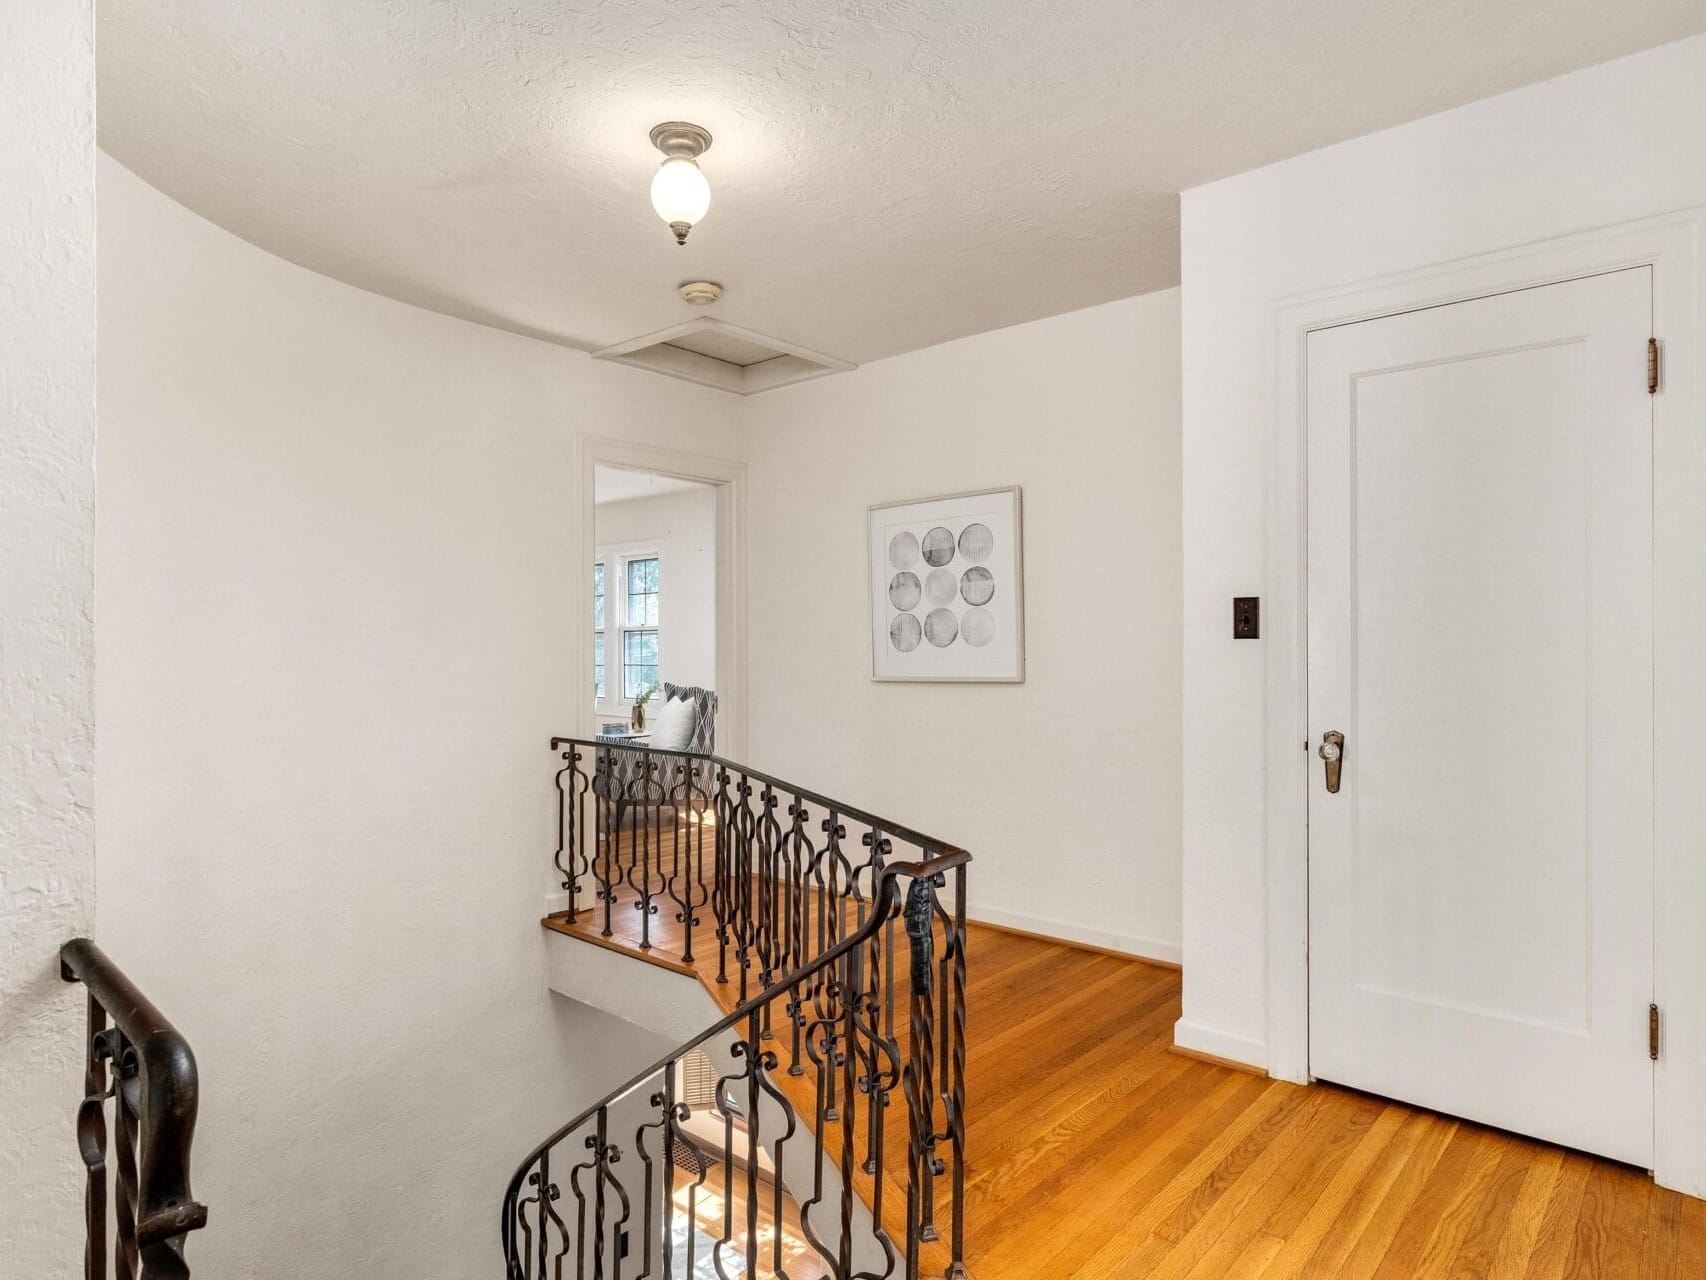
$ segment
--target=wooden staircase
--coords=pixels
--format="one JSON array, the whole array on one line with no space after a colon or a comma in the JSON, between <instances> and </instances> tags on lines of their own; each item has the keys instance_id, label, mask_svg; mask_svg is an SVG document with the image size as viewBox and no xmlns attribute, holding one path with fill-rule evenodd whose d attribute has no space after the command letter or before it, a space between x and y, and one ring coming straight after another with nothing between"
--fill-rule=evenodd
<instances>
[{"instance_id":1,"label":"wooden staircase","mask_svg":"<svg viewBox=\"0 0 1706 1280\"><path fill-rule=\"evenodd\" d=\"M718 952L714 946L700 946L692 962L685 958L682 925L671 913L659 911L642 931L643 899L633 888L622 884L614 892L610 915L611 935L603 935L603 907L581 912L575 921L562 912L543 918L543 928L698 981L726 1015L734 1012L741 1002L738 977L719 978ZM837 1150L845 1138L840 1119L819 1120L820 1067L802 1047L797 1051L787 1027L775 1028L766 1043L779 1059L774 1081L787 1097L801 1123L817 1131L825 1149ZM851 1136L856 1156L852 1186L863 1204L875 1213L879 1206L882 1220L892 1239L906 1238L906 1186L889 1162L873 1161L880 1173L866 1172L872 1146L869 1132L861 1124ZM948 1276L954 1261L944 1240L920 1241L921 1273L928 1276ZM908 1136L906 1108L898 1105L887 1107L882 1144L884 1150L905 1151ZM904 1009L910 997L910 966L896 967L896 1006ZM896 1042L904 1055L910 1051L911 1031L905 1020L896 1018ZM857 924L855 903L842 903L844 929L850 932ZM813 922L826 907L822 895L812 894L810 910ZM819 1272L790 1275L789 1280L819 1280ZM939 938L935 954L939 962L941 950Z\"/></svg>"},{"instance_id":2,"label":"wooden staircase","mask_svg":"<svg viewBox=\"0 0 1706 1280\"><path fill-rule=\"evenodd\" d=\"M973 924L964 926L963 1252L956 1261L946 1241L918 1242L916 1275L940 1275L957 1264L980 1280L1230 1280L1419 1280L1452 1276L1542 1280L1628 1276L1669 1280L1706 1275L1706 1202L1659 1189L1645 1172L1326 1084L1300 1087L1175 1051L1170 1030L1180 1015L1180 979L1175 968ZM583 892L574 920L552 915L546 930L693 978L728 1012L741 998L737 967L720 966L714 923L695 932L691 963L675 904L624 882L604 901ZM905 1240L907 1185L907 1103L897 1090L883 1119L881 1175L854 1174L853 1192L868 1207L882 1188L882 1223L891 1239ZM797 1077L791 1027L784 1015L763 1045L777 1054L776 1084L795 1114L833 1145L842 1138L838 1121L817 1122L816 1067L807 1056ZM784 801L769 836L761 836L763 782L739 802L741 850L712 848L711 868L732 851L742 858L793 830ZM911 995L905 935L897 935L901 962L889 966L898 1011ZM566 839L558 860L589 876L587 849ZM896 1017L896 1048L910 1056L913 1040L903 1012ZM822 896L807 894L803 914L813 924L826 920ZM857 1167L871 1151L868 1136L853 1134ZM698 880L686 897L709 896L717 887ZM762 869L744 861L743 892ZM661 1275L628 1264L621 1276ZM788 1280L816 1280L795 1266ZM903 1257L891 1274L908 1277ZM761 985L749 969L748 994Z\"/></svg>"},{"instance_id":3,"label":"wooden staircase","mask_svg":"<svg viewBox=\"0 0 1706 1280\"><path fill-rule=\"evenodd\" d=\"M726 1218L712 1251L720 1274L726 1262L747 1276L784 1271L783 1234L793 1213L824 1280L963 1277L966 987L965 892L969 854L893 822L717 757L557 738L558 846L554 858L570 906L546 927L699 980L725 1016L552 1134L521 1163L505 1195L503 1230L509 1280L543 1280L567 1268L584 1280L665 1275L694 1263L670 1257L678 1165L694 1171L689 1200L705 1182L699 1166L715 1166ZM688 1054L721 1056L715 1105L696 1112L676 1099ZM738 1200L747 1214L738 1228L727 1208ZM706 1120L725 1126L720 1142L705 1134Z\"/></svg>"}]
</instances>

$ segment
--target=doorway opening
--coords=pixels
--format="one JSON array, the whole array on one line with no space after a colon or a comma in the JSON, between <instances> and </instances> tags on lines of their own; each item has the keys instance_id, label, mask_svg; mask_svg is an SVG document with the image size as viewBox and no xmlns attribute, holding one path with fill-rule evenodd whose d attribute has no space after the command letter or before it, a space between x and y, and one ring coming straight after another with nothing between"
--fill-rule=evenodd
<instances>
[{"instance_id":1,"label":"doorway opening","mask_svg":"<svg viewBox=\"0 0 1706 1280\"><path fill-rule=\"evenodd\" d=\"M719 485L663 472L601 464L594 466L594 530L591 572L592 608L592 732L636 744L676 750L716 749L719 709Z\"/></svg>"}]
</instances>

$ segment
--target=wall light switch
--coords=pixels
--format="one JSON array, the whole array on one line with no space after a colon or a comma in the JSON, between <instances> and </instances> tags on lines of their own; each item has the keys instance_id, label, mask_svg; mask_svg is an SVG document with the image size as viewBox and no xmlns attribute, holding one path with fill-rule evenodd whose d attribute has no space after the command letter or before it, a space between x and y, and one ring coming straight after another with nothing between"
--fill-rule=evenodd
<instances>
[{"instance_id":1,"label":"wall light switch","mask_svg":"<svg viewBox=\"0 0 1706 1280\"><path fill-rule=\"evenodd\" d=\"M1260 602L1258 597L1236 597L1233 601L1233 639L1252 639L1259 638L1260 624Z\"/></svg>"}]
</instances>

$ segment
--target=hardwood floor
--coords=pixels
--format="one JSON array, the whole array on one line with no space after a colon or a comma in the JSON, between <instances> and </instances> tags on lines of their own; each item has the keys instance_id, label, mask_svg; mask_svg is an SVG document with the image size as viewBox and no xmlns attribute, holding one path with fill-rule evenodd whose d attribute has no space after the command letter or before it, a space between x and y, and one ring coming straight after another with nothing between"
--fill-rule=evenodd
<instances>
[{"instance_id":1,"label":"hardwood floor","mask_svg":"<svg viewBox=\"0 0 1706 1280\"><path fill-rule=\"evenodd\" d=\"M1706 1276L1706 1203L1656 1188L1645 1172L1326 1084L1301 1088L1171 1052L1171 1025L1179 1015L1180 974L1170 969L973 925L969 953L967 1260L973 1280L1320 1278L1390 1280L1457 1277L1535 1280L1696 1280ZM653 918L654 962L683 970L674 927ZM637 955L637 913L618 903L612 946ZM598 928L549 919L546 926L584 939ZM697 966L702 979L714 972L713 947L706 945ZM729 1008L728 989L706 984Z\"/></svg>"}]
</instances>

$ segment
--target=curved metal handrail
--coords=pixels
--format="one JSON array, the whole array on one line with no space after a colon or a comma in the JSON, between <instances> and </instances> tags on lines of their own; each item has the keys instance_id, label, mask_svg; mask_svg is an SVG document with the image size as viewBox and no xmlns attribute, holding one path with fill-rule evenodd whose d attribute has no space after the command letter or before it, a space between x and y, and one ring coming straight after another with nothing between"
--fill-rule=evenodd
<instances>
[{"instance_id":1,"label":"curved metal handrail","mask_svg":"<svg viewBox=\"0 0 1706 1280\"><path fill-rule=\"evenodd\" d=\"M78 1135L88 1173L89 1258L105 1257L106 1142L105 1099L114 1098L117 1166L117 1248L134 1265L139 1261L141 1280L181 1280L189 1274L182 1256L184 1236L206 1225L207 1207L194 1200L190 1187L190 1150L197 1114L199 1089L196 1062L188 1042L141 991L91 939L79 937L67 942L60 950L61 974L67 982L82 982L91 997L85 1099L78 1113Z\"/></svg>"},{"instance_id":2,"label":"curved metal handrail","mask_svg":"<svg viewBox=\"0 0 1706 1280\"><path fill-rule=\"evenodd\" d=\"M557 751L566 746L589 747L628 754L676 758L711 764L743 775L746 779L769 784L833 812L842 818L881 830L905 843L914 844L936 856L945 856L964 851L951 843L921 833L865 811L845 805L831 798L721 756L636 745L602 743L594 739L567 737L552 737L550 750Z\"/></svg>"},{"instance_id":3,"label":"curved metal handrail","mask_svg":"<svg viewBox=\"0 0 1706 1280\"><path fill-rule=\"evenodd\" d=\"M712 929L716 955L697 962L706 982L739 983L733 1009L551 1132L519 1165L504 1192L501 1231L510 1280L544 1280L568 1267L603 1278L637 1229L647 1275L656 1249L684 1248L692 1271L696 1234L670 1245L672 1203L694 1220L694 1194L706 1183L708 1142L725 1188L744 1180L744 1194L723 1193L721 1238L711 1244L719 1275L730 1250L754 1269L762 1246L782 1268L785 1159L800 1193L797 1244L814 1252L838 1279L914 1276L927 1252L952 1276L964 1275L965 876L972 856L961 848L718 755L557 735L557 867L568 904L549 921L598 930L577 904L583 877L591 878L600 938L613 938L617 903L638 913L638 952L653 949L652 921L661 906L673 906L681 959L694 965L695 928ZM685 1128L693 1112L677 1095L677 1070L688 1056L708 1050L732 1063L716 1083L716 1103L694 1103L724 1125L720 1142ZM802 1096L786 1097L772 1077L782 1057L761 1042L784 1037L788 1076L816 1076ZM906 1104L904 1149L885 1154L885 1109L895 1100ZM628 1143L613 1141L611 1120L618 1109L645 1116ZM735 1150L736 1118L775 1106L774 1129L739 1121L746 1151ZM896 957L896 927L903 923L911 962ZM677 1164L686 1170L685 1203L674 1202ZM745 1226L736 1226L730 1205L744 1203ZM893 860L897 844L911 847L913 860ZM745 1095L732 1111L725 1099L738 1089ZM630 1173L623 1151L640 1157Z\"/></svg>"},{"instance_id":4,"label":"curved metal handrail","mask_svg":"<svg viewBox=\"0 0 1706 1280\"><path fill-rule=\"evenodd\" d=\"M875 937L899 903L897 880L902 877L910 879L938 876L971 862L971 856L961 849L951 853L921 861L892 863L879 870L874 908L863 926L810 962L778 980L691 1039L677 1047L590 1106L537 1145L522 1162L506 1193L506 1218L529 1167L566 1136L595 1117L600 1110L629 1095L686 1054L728 1030L823 971Z\"/></svg>"}]
</instances>

